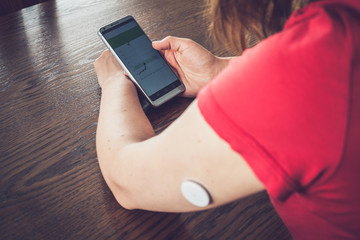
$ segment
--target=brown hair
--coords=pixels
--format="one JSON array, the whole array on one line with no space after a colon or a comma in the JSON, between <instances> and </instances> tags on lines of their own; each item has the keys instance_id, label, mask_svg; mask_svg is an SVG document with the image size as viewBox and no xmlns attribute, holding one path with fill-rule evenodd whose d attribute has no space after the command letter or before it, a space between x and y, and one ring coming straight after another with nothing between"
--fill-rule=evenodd
<instances>
[{"instance_id":1,"label":"brown hair","mask_svg":"<svg viewBox=\"0 0 360 240\"><path fill-rule=\"evenodd\" d=\"M240 52L244 49L269 36L282 30L285 23L288 18L293 11L308 4L312 0L208 0L209 5L208 10L209 10L208 15L210 18L210 32L213 34L216 41L234 50L238 50Z\"/></svg>"}]
</instances>

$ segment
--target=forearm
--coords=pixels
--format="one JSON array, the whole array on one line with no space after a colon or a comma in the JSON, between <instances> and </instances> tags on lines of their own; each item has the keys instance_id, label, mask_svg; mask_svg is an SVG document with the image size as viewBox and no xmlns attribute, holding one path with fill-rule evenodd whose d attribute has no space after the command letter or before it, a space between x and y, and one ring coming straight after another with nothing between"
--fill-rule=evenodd
<instances>
[{"instance_id":1,"label":"forearm","mask_svg":"<svg viewBox=\"0 0 360 240\"><path fill-rule=\"evenodd\" d=\"M96 143L97 150L100 167L105 179L109 184L108 179L111 174L111 169L115 162L120 151L129 144L142 141L154 136L154 131L149 121L143 111L137 97L136 90L132 83L126 79L117 79L118 81L109 82L102 90L101 104L97 130Z\"/></svg>"}]
</instances>

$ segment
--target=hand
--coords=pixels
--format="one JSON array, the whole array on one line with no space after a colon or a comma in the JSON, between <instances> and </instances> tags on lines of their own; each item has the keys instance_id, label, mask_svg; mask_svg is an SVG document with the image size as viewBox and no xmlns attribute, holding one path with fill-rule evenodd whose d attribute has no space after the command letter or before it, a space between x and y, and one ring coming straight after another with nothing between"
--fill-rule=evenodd
<instances>
[{"instance_id":1,"label":"hand","mask_svg":"<svg viewBox=\"0 0 360 240\"><path fill-rule=\"evenodd\" d=\"M167 37L160 41L153 42L153 47L161 52L170 65L174 68L181 80L185 85L186 89L183 96L190 97L195 97L198 91L202 88L216 76L228 63L228 59L225 59L217 57L200 45L192 40L183 38Z\"/></svg>"},{"instance_id":2,"label":"hand","mask_svg":"<svg viewBox=\"0 0 360 240\"><path fill-rule=\"evenodd\" d=\"M133 85L129 79L126 76L124 71L120 65L114 57L109 50L105 50L101 55L100 57L96 59L94 65L96 73L98 78L98 82L101 88L103 89L107 87L108 85L117 84L128 84Z\"/></svg>"}]
</instances>

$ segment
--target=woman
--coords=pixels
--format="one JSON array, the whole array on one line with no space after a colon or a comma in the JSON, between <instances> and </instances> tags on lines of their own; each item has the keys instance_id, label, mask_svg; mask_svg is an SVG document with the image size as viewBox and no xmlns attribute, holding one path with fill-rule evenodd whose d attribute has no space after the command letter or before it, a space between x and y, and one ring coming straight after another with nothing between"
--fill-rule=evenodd
<instances>
[{"instance_id":1,"label":"woman","mask_svg":"<svg viewBox=\"0 0 360 240\"><path fill-rule=\"evenodd\" d=\"M225 38L234 48L243 49L248 35L253 34L261 40L255 47L245 50L241 56L233 59L216 57L192 40L169 37L153 44L176 70L186 87L185 96L197 98L176 121L160 134L156 136L138 101L135 88L111 54L107 50L94 62L102 94L97 134L97 152L102 173L109 187L120 204L129 209L137 208L158 211L181 212L203 209L190 204L182 195L180 187L184 180L190 179L202 184L211 195L212 201L206 208L215 207L266 189L276 210L295 239L319 239L356 238L360 236L360 191L357 185L360 180L360 86L360 3L356 0L325 0L308 3L304 1L235 1L212 0L210 5L213 31L219 39Z\"/></svg>"}]
</instances>

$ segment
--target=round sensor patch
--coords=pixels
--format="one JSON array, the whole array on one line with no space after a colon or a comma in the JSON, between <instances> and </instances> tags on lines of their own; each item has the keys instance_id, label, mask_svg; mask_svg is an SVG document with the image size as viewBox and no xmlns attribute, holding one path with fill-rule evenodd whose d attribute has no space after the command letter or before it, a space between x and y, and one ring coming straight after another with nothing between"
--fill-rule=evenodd
<instances>
[{"instance_id":1,"label":"round sensor patch","mask_svg":"<svg viewBox=\"0 0 360 240\"><path fill-rule=\"evenodd\" d=\"M192 204L198 207L205 207L209 205L210 201L210 196L208 192L204 187L197 183L193 181L189 180L186 180L182 183L181 187L181 191L184 197Z\"/></svg>"}]
</instances>

